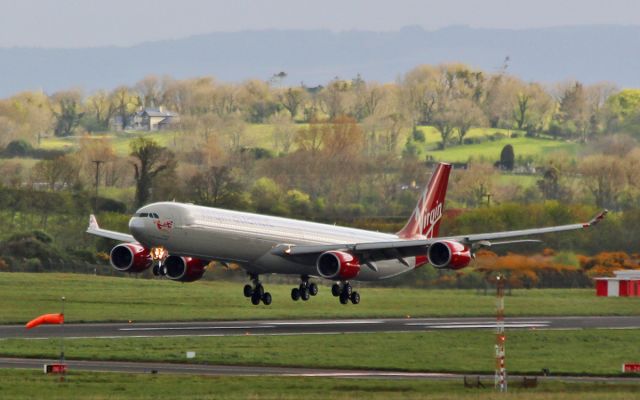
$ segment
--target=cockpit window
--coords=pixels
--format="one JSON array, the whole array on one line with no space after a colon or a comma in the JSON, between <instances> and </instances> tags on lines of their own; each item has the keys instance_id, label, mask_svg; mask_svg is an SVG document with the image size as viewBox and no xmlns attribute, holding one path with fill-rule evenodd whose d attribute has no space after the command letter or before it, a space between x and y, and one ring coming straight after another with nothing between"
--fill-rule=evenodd
<instances>
[{"instance_id":1,"label":"cockpit window","mask_svg":"<svg viewBox=\"0 0 640 400\"><path fill-rule=\"evenodd\" d=\"M159 215L156 213L136 213L135 212L134 217L145 218L152 218L159 219Z\"/></svg>"}]
</instances>

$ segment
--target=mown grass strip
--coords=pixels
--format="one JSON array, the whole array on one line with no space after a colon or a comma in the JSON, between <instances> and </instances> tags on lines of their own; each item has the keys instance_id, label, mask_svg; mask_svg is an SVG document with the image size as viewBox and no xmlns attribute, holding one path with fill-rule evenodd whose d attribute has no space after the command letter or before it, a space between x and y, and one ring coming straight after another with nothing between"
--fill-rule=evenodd
<instances>
[{"instance_id":1,"label":"mown grass strip","mask_svg":"<svg viewBox=\"0 0 640 400\"><path fill-rule=\"evenodd\" d=\"M265 336L175 337L104 339L75 339L65 341L65 352L68 358L101 360L187 362L185 352L196 351L196 359L189 362L238 365L300 366L305 367L473 373L492 373L494 369L494 351L495 335L492 330L436 331L417 333L397 333ZM578 330L574 331L515 330L507 332L507 369L512 374L540 374L545 367L555 374L588 375L619 375L623 362L640 362L640 348L634 345L640 336L637 330ZM57 356L59 339L43 340L9 339L0 341L0 356L45 358Z\"/></svg>"},{"instance_id":2,"label":"mown grass strip","mask_svg":"<svg viewBox=\"0 0 640 400\"><path fill-rule=\"evenodd\" d=\"M462 382L362 379L305 378L293 377L218 377L84 372L70 371L65 382L61 383L57 376L44 376L41 371L23 370L0 370L0 391L2 398L19 400L26 399L44 399L53 400L74 398L91 399L152 399L277 399L363 399L377 400L414 399L505 399L514 398L527 400L531 399L588 400L605 398L615 400L637 398L640 392L640 385L626 384L596 384L545 382L532 389L521 389L512 383L508 394L496 393L490 384L484 389L464 388Z\"/></svg>"},{"instance_id":3,"label":"mown grass strip","mask_svg":"<svg viewBox=\"0 0 640 400\"><path fill-rule=\"evenodd\" d=\"M273 295L273 304L269 306L253 306L242 294L243 282L203 281L187 284L168 281L53 273L0 273L0 323L25 323L37 315L58 311L60 307L60 296L66 296L65 313L67 322L95 321L157 321L271 319L386 317L491 316L495 314L495 298L490 290L486 296L474 290L438 290L366 287L355 284L362 297L360 305L342 305L331 295L329 286L322 285L319 294L307 302L293 302L290 297L291 285L271 284L266 276L265 286ZM637 298L596 298L594 289L549 289L545 290L515 290L505 300L507 316L598 315L640 315Z\"/></svg>"}]
</instances>

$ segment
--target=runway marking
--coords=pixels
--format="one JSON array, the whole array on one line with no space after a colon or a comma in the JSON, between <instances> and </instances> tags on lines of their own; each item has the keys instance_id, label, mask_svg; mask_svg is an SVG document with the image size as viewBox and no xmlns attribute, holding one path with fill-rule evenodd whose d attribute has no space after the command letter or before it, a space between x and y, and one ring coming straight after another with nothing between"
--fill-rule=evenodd
<instances>
[{"instance_id":1,"label":"runway marking","mask_svg":"<svg viewBox=\"0 0 640 400\"><path fill-rule=\"evenodd\" d=\"M404 325L411 326L422 326L429 329L467 329L490 328L496 328L496 322L492 323L445 323L441 324L425 323L409 323ZM546 328L550 324L542 322L535 322L533 323L505 323L504 326L506 328Z\"/></svg>"},{"instance_id":2,"label":"runway marking","mask_svg":"<svg viewBox=\"0 0 640 400\"><path fill-rule=\"evenodd\" d=\"M285 326L294 326L317 325L335 325L366 324L382 324L386 321L376 320L332 320L330 321L307 321L285 322L269 322L268 325Z\"/></svg>"},{"instance_id":3,"label":"runway marking","mask_svg":"<svg viewBox=\"0 0 640 400\"><path fill-rule=\"evenodd\" d=\"M129 328L119 328L118 331L169 331L192 330L221 330L230 329L234 330L241 329L254 329L271 328L275 328L275 326L264 324L266 325L258 325L236 326L226 326L194 327L151 327Z\"/></svg>"}]
</instances>

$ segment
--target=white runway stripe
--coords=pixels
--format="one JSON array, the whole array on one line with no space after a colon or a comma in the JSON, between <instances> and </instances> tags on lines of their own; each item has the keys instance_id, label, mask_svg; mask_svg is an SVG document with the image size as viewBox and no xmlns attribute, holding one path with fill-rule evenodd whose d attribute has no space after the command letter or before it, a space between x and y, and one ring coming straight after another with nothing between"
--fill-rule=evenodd
<instances>
[{"instance_id":1,"label":"white runway stripe","mask_svg":"<svg viewBox=\"0 0 640 400\"><path fill-rule=\"evenodd\" d=\"M117 330L121 331L170 331L193 330L214 330L237 329L254 329L271 328L275 328L275 326L264 324L266 325L258 325L236 326L216 326L202 327L204 326L196 327L150 327L128 328L121 328Z\"/></svg>"}]
</instances>

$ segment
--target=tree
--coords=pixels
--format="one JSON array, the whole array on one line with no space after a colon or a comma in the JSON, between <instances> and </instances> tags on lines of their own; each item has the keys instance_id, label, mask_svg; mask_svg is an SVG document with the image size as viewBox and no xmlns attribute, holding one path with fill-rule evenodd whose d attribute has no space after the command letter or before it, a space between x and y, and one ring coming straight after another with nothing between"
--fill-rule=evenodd
<instances>
[{"instance_id":1,"label":"tree","mask_svg":"<svg viewBox=\"0 0 640 400\"><path fill-rule=\"evenodd\" d=\"M134 113L141 103L139 97L126 86L120 86L113 91L112 96L114 100L115 113L119 118L120 127L123 131L128 126Z\"/></svg>"},{"instance_id":2,"label":"tree","mask_svg":"<svg viewBox=\"0 0 640 400\"><path fill-rule=\"evenodd\" d=\"M109 95L106 91L101 90L89 97L86 101L86 107L88 114L92 117L94 124L92 126L95 130L104 131L108 130L110 121L116 110L116 105L113 96Z\"/></svg>"},{"instance_id":3,"label":"tree","mask_svg":"<svg viewBox=\"0 0 640 400\"><path fill-rule=\"evenodd\" d=\"M544 129L549 116L553 109L554 103L549 95L542 86L536 83L532 83L520 88L516 96L516 105L513 111L513 117L517 129L522 130L526 130L528 134L533 134L541 131Z\"/></svg>"},{"instance_id":4,"label":"tree","mask_svg":"<svg viewBox=\"0 0 640 400\"><path fill-rule=\"evenodd\" d=\"M579 162L578 169L583 177L583 184L591 192L594 197L595 205L600 208L617 208L617 201L626 183L626 177L624 165L624 161L616 156L612 156L599 154L595 154L584 158Z\"/></svg>"},{"instance_id":5,"label":"tree","mask_svg":"<svg viewBox=\"0 0 640 400\"><path fill-rule=\"evenodd\" d=\"M72 135L76 127L79 125L80 121L84 114L80 109L81 99L81 95L79 91L67 91L65 92L57 92L52 97L52 113L55 119L54 130L54 135L63 137Z\"/></svg>"},{"instance_id":6,"label":"tree","mask_svg":"<svg viewBox=\"0 0 640 400\"><path fill-rule=\"evenodd\" d=\"M288 111L291 116L291 119L295 119L298 113L300 108L303 107L305 102L307 101L308 95L306 91L303 87L289 87L289 88L279 91L277 97L280 104Z\"/></svg>"},{"instance_id":7,"label":"tree","mask_svg":"<svg viewBox=\"0 0 640 400\"><path fill-rule=\"evenodd\" d=\"M607 129L611 131L619 131L624 129L627 122L640 112L640 89L625 89L607 98L606 103L605 101L606 125Z\"/></svg>"},{"instance_id":8,"label":"tree","mask_svg":"<svg viewBox=\"0 0 640 400\"><path fill-rule=\"evenodd\" d=\"M559 123L560 132L568 136L579 135L585 140L587 135L590 124L590 111L585 88L583 84L577 81L565 87L562 91L559 102L559 110L555 120Z\"/></svg>"},{"instance_id":9,"label":"tree","mask_svg":"<svg viewBox=\"0 0 640 400\"><path fill-rule=\"evenodd\" d=\"M323 88L319 96L320 100L319 104L323 112L328 115L330 120L335 118L340 115L347 115L349 106L350 84L348 81L340 80L336 78L327 85L327 87Z\"/></svg>"},{"instance_id":10,"label":"tree","mask_svg":"<svg viewBox=\"0 0 640 400\"><path fill-rule=\"evenodd\" d=\"M206 171L198 173L187 181L186 189L196 199L198 204L220 207L231 208L236 208L241 200L241 191L242 187L231 168L227 166L213 166Z\"/></svg>"},{"instance_id":11,"label":"tree","mask_svg":"<svg viewBox=\"0 0 640 400\"><path fill-rule=\"evenodd\" d=\"M77 162L69 156L61 156L54 160L44 160L37 162L32 171L33 179L41 183L45 183L48 187L50 191L52 191L71 187L78 181L79 167Z\"/></svg>"},{"instance_id":12,"label":"tree","mask_svg":"<svg viewBox=\"0 0 640 400\"><path fill-rule=\"evenodd\" d=\"M500 159L500 167L507 170L512 171L514 167L515 159L514 150L512 144L508 144L503 147L501 152Z\"/></svg>"},{"instance_id":13,"label":"tree","mask_svg":"<svg viewBox=\"0 0 640 400\"><path fill-rule=\"evenodd\" d=\"M453 100L451 107L451 117L452 119L451 124L457 129L459 144L463 144L464 138L472 126L482 126L485 121L485 117L484 114L478 105L469 99L465 98Z\"/></svg>"},{"instance_id":14,"label":"tree","mask_svg":"<svg viewBox=\"0 0 640 400\"><path fill-rule=\"evenodd\" d=\"M154 185L154 180L161 174L172 173L175 169L176 163L174 154L166 148L159 145L152 139L140 137L130 142L131 155L135 173L134 177L136 184L135 204L137 208L147 203L151 195L151 191Z\"/></svg>"}]
</instances>

